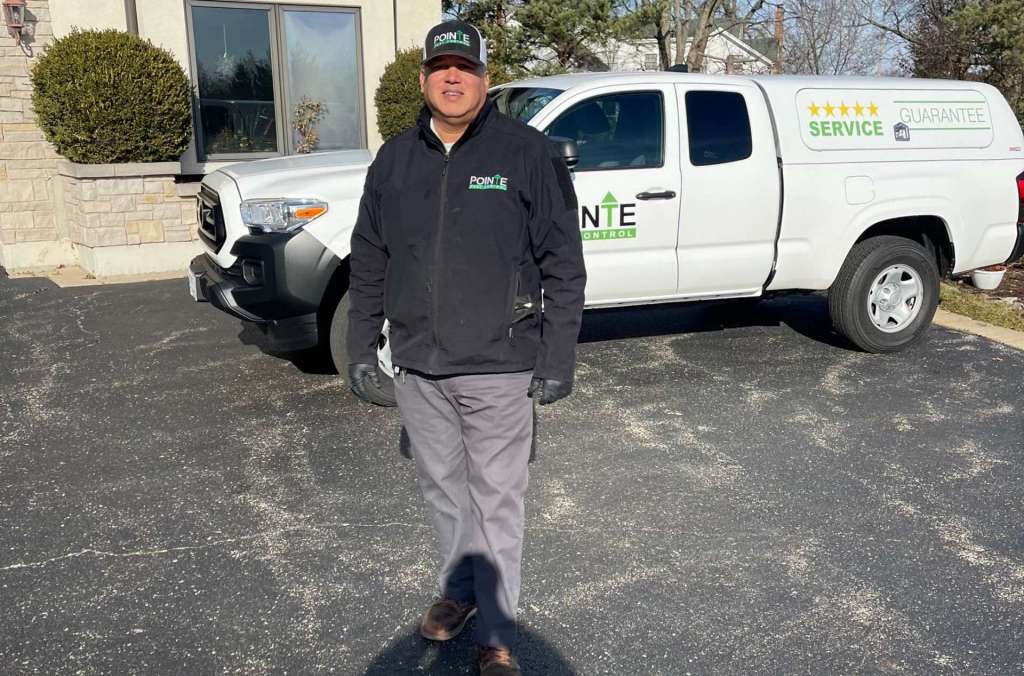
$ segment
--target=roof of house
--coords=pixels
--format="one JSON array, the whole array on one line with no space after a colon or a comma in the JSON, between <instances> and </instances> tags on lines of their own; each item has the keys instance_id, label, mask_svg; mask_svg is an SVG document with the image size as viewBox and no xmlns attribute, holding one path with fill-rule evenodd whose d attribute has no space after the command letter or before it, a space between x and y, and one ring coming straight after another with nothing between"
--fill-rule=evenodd
<instances>
[{"instance_id":1,"label":"roof of house","mask_svg":"<svg viewBox=\"0 0 1024 676\"><path fill-rule=\"evenodd\" d=\"M772 63L778 58L779 46L775 36L755 28L755 35L744 37L739 23L734 20L719 17L713 21L714 31L713 35L721 35L742 48L750 52L756 57L761 58L768 63ZM655 40L655 28L652 24L642 32L641 39L648 40ZM693 34L692 29L687 31L688 36Z\"/></svg>"}]
</instances>

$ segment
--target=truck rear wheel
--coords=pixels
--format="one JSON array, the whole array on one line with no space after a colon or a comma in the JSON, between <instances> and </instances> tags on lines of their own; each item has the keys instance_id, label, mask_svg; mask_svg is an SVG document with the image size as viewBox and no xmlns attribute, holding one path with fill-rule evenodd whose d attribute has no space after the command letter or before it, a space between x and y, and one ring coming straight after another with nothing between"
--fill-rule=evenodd
<instances>
[{"instance_id":1,"label":"truck rear wheel","mask_svg":"<svg viewBox=\"0 0 1024 676\"><path fill-rule=\"evenodd\" d=\"M939 274L935 260L921 244L906 238L886 235L874 237L856 244L850 252L828 294L829 311L835 329L864 351L875 353L898 352L920 340L931 323L938 304L939 288Z\"/></svg>"},{"instance_id":2,"label":"truck rear wheel","mask_svg":"<svg viewBox=\"0 0 1024 676\"><path fill-rule=\"evenodd\" d=\"M338 302L334 310L329 326L329 344L330 356L337 371L348 386L348 357L346 343L348 324L349 299L346 293ZM391 407L396 406L393 378L378 366L378 373L381 389L369 392L374 404Z\"/></svg>"}]
</instances>

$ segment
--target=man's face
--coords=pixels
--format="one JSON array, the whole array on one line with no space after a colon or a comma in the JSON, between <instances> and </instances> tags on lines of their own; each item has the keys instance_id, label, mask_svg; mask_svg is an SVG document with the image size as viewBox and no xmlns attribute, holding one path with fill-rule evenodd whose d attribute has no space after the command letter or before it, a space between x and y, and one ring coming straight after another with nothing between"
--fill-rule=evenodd
<instances>
[{"instance_id":1,"label":"man's face","mask_svg":"<svg viewBox=\"0 0 1024 676\"><path fill-rule=\"evenodd\" d=\"M420 74L420 88L426 102L434 115L453 125L468 124L474 118L484 102L489 84L489 79L483 66L478 66L461 56L444 55L435 58L424 64Z\"/></svg>"}]
</instances>

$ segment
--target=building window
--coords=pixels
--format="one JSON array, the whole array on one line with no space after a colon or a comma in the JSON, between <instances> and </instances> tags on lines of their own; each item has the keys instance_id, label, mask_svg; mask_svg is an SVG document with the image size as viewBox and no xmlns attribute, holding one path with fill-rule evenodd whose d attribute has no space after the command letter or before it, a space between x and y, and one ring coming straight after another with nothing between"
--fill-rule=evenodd
<instances>
[{"instance_id":1,"label":"building window","mask_svg":"<svg viewBox=\"0 0 1024 676\"><path fill-rule=\"evenodd\" d=\"M659 70L659 57L658 53L645 53L643 57L643 67L644 71Z\"/></svg>"},{"instance_id":2,"label":"building window","mask_svg":"<svg viewBox=\"0 0 1024 676\"><path fill-rule=\"evenodd\" d=\"M750 157L752 153L752 138L748 114L743 95L733 92L709 91L690 91L685 94L685 102L690 161L695 166L704 166L739 161Z\"/></svg>"},{"instance_id":3,"label":"building window","mask_svg":"<svg viewBox=\"0 0 1024 676\"><path fill-rule=\"evenodd\" d=\"M304 100L321 102L327 111L317 126L319 151L366 147L358 10L241 3L223 3L192 0L189 11L192 65L198 94L195 111L198 152L202 159L244 159L294 153L298 139L291 122L296 106Z\"/></svg>"}]
</instances>

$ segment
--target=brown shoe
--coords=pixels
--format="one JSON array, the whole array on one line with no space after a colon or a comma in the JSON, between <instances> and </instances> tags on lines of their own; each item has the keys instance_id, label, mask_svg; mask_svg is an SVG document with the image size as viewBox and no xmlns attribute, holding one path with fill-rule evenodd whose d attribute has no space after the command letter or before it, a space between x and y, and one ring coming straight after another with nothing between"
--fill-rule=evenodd
<instances>
[{"instance_id":1,"label":"brown shoe","mask_svg":"<svg viewBox=\"0 0 1024 676\"><path fill-rule=\"evenodd\" d=\"M460 602L453 599L443 598L430 606L424 614L420 627L420 633L425 638L436 641L446 641L452 639L460 633L469 619L475 614L477 609L474 604Z\"/></svg>"},{"instance_id":2,"label":"brown shoe","mask_svg":"<svg viewBox=\"0 0 1024 676\"><path fill-rule=\"evenodd\" d=\"M479 666L480 676L518 676L522 673L517 662L509 649L481 646L479 650Z\"/></svg>"}]
</instances>

